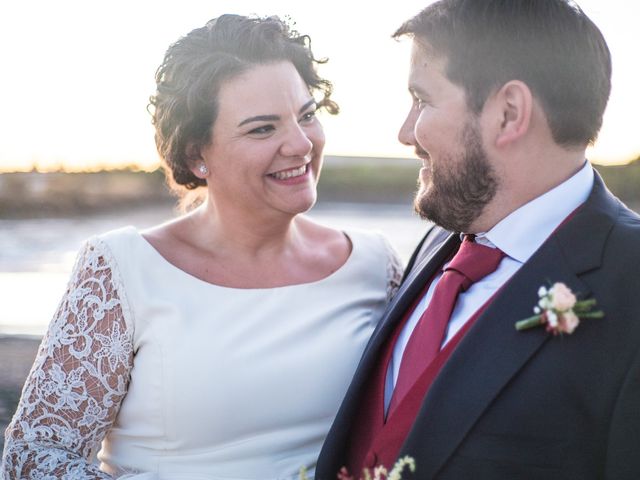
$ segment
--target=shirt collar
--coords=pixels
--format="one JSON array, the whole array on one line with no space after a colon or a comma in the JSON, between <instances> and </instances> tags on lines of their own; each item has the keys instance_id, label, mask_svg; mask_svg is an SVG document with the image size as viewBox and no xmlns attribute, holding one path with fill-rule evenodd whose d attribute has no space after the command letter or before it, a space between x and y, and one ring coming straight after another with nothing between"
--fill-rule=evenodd
<instances>
[{"instance_id":1,"label":"shirt collar","mask_svg":"<svg viewBox=\"0 0 640 480\"><path fill-rule=\"evenodd\" d=\"M475 235L477 242L500 248L506 255L521 263L526 262L563 221L570 214L577 208L586 201L591 191L594 180L593 169L586 160L584 166L575 174L564 182L517 209L502 220L487 232Z\"/></svg>"}]
</instances>

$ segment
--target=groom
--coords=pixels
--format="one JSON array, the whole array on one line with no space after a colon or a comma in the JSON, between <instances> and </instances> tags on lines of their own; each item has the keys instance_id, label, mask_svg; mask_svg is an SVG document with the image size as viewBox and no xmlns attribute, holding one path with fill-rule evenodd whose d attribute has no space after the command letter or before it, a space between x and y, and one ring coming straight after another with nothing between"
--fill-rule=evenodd
<instances>
[{"instance_id":1,"label":"groom","mask_svg":"<svg viewBox=\"0 0 640 480\"><path fill-rule=\"evenodd\" d=\"M612 196L585 158L585 149L597 136L609 94L611 69L609 50L599 30L574 3L564 0L439 0L401 26L393 37L411 37L413 46L408 87L413 103L399 134L400 142L412 146L423 164L415 206L420 215L433 223L413 257L405 281L371 339L318 460L316 479L332 480L344 465L357 479L364 468L392 465L405 454L415 459L415 479L640 479L640 218ZM538 327L517 331L515 323L536 313L541 315ZM580 311L573 294L580 300L596 300ZM550 302L534 309L545 294Z\"/></svg>"}]
</instances>

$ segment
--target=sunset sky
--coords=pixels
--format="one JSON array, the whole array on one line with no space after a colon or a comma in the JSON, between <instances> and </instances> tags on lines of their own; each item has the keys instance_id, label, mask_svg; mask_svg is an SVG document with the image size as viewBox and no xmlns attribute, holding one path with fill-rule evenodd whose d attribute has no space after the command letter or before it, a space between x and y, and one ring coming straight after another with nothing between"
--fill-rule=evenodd
<instances>
[{"instance_id":1,"label":"sunset sky","mask_svg":"<svg viewBox=\"0 0 640 480\"><path fill-rule=\"evenodd\" d=\"M389 36L401 22L427 5L429 1L407 0L375 3L362 0L343 2L307 2L296 0L234 0L163 2L150 0L95 2L64 0L49 1L23 0L19 2L3 2L0 8L0 33L2 112L0 116L0 171L61 168L76 170L137 164L150 169L158 162L146 105L149 96L154 90L154 73L168 44L221 13L246 13L289 15L296 21L298 31L311 35L315 55L329 57L330 61L320 72L335 84L335 97L343 111L338 117L321 116L327 135L326 154L366 156L411 156L411 149L398 145L396 134L410 101L406 88L409 42L394 42ZM640 39L637 34L640 3L620 0L584 0L579 3L603 31L612 52L614 67L613 90L599 141L589 155L593 161L622 163L640 155L637 112L640 107L639 66Z\"/></svg>"}]
</instances>

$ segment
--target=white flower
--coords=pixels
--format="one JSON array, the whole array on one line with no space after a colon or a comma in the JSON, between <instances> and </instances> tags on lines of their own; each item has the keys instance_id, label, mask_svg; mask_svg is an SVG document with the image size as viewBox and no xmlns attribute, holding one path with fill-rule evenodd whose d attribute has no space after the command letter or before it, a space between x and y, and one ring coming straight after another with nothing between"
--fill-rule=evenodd
<instances>
[{"instance_id":1,"label":"white flower","mask_svg":"<svg viewBox=\"0 0 640 480\"><path fill-rule=\"evenodd\" d=\"M107 410L101 407L94 398L90 397L88 399L88 404L85 408L83 418L79 421L78 426L90 426L94 424L102 421L106 418L107 414Z\"/></svg>"},{"instance_id":2,"label":"white flower","mask_svg":"<svg viewBox=\"0 0 640 480\"><path fill-rule=\"evenodd\" d=\"M43 458L38 459L39 464L39 468L44 472L51 472L55 470L61 464L68 459L67 453L63 451L53 449L51 452L47 452L46 456L42 456Z\"/></svg>"},{"instance_id":3,"label":"white flower","mask_svg":"<svg viewBox=\"0 0 640 480\"><path fill-rule=\"evenodd\" d=\"M558 318L556 313L552 311L547 311L546 314L547 321L550 326L554 328L558 327Z\"/></svg>"},{"instance_id":4,"label":"white flower","mask_svg":"<svg viewBox=\"0 0 640 480\"><path fill-rule=\"evenodd\" d=\"M388 480L401 480L402 473L405 468L408 468L410 472L415 472L416 468L415 460L409 456L405 456L405 457L398 459L388 476Z\"/></svg>"},{"instance_id":5,"label":"white flower","mask_svg":"<svg viewBox=\"0 0 640 480\"><path fill-rule=\"evenodd\" d=\"M552 308L552 304L551 300L548 295L541 298L538 303L539 308L543 310L548 310Z\"/></svg>"},{"instance_id":6,"label":"white flower","mask_svg":"<svg viewBox=\"0 0 640 480\"><path fill-rule=\"evenodd\" d=\"M94 474L86 472L86 466L79 462L75 464L68 465L66 473L62 476L62 480L92 480L96 478Z\"/></svg>"},{"instance_id":7,"label":"white flower","mask_svg":"<svg viewBox=\"0 0 640 480\"><path fill-rule=\"evenodd\" d=\"M79 411L79 402L86 400L85 385L82 376L84 368L80 367L72 371L68 374L61 368L59 364L54 364L48 372L49 380L43 382L42 393L46 396L53 396L58 398L53 408L58 410L66 406L75 411ZM79 393L77 389L81 390Z\"/></svg>"},{"instance_id":8,"label":"white flower","mask_svg":"<svg viewBox=\"0 0 640 480\"><path fill-rule=\"evenodd\" d=\"M25 442L31 442L35 441L38 437L38 432L36 428L26 422L21 420L19 423L23 434L23 438Z\"/></svg>"},{"instance_id":9,"label":"white flower","mask_svg":"<svg viewBox=\"0 0 640 480\"><path fill-rule=\"evenodd\" d=\"M541 286L538 291L538 296L541 298L546 296L548 292L548 291L545 286Z\"/></svg>"},{"instance_id":10,"label":"white flower","mask_svg":"<svg viewBox=\"0 0 640 480\"><path fill-rule=\"evenodd\" d=\"M83 437L78 429L68 427L64 425L59 425L55 424L51 426L52 429L59 439L59 443L64 447L71 449L75 448L82 443Z\"/></svg>"},{"instance_id":11,"label":"white flower","mask_svg":"<svg viewBox=\"0 0 640 480\"><path fill-rule=\"evenodd\" d=\"M123 333L120 332L120 325L115 322L109 336L96 333L95 338L103 345L101 349L95 353L96 358L100 358L107 357L111 371L115 372L118 365L126 364L132 351L131 341L127 332Z\"/></svg>"},{"instance_id":12,"label":"white flower","mask_svg":"<svg viewBox=\"0 0 640 480\"><path fill-rule=\"evenodd\" d=\"M78 285L78 286L70 291L69 292L66 300L69 306L72 313L76 315L79 313L78 305L82 304L85 297L90 293L91 289L86 287L83 287Z\"/></svg>"},{"instance_id":13,"label":"white flower","mask_svg":"<svg viewBox=\"0 0 640 480\"><path fill-rule=\"evenodd\" d=\"M374 473L373 480L382 480L386 478L387 476L387 470L382 464L374 468Z\"/></svg>"}]
</instances>

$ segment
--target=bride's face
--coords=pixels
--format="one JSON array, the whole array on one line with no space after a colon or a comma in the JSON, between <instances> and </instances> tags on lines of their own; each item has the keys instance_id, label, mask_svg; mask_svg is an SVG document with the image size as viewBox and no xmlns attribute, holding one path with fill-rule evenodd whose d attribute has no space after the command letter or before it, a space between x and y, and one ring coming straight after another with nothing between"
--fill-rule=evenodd
<instances>
[{"instance_id":1,"label":"bride's face","mask_svg":"<svg viewBox=\"0 0 640 480\"><path fill-rule=\"evenodd\" d=\"M201 150L201 155L210 172L207 177L209 195L218 207L229 205L246 209L247 213L255 214L267 210L293 215L306 211L316 202L316 185L320 172L325 139L322 127L316 116L316 104L307 86L291 62L287 61L256 66L222 85L218 95L218 114L212 130L212 142Z\"/></svg>"}]
</instances>

